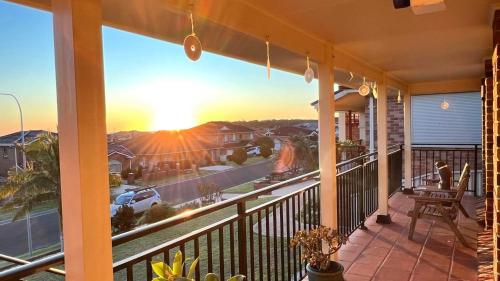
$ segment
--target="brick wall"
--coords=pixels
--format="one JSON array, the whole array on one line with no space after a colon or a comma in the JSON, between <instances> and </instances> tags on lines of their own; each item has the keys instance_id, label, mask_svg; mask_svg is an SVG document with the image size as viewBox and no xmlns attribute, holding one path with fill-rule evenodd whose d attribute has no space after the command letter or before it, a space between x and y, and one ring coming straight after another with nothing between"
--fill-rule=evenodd
<instances>
[{"instance_id":1,"label":"brick wall","mask_svg":"<svg viewBox=\"0 0 500 281\"><path fill-rule=\"evenodd\" d=\"M493 222L493 127L492 113L493 111L493 90L492 77L486 73L487 77L483 81L482 92L481 92L483 103L483 110L482 114L483 124L483 169L484 173L483 180L483 189L485 192L485 223L486 227L491 227ZM491 60L486 68L491 67ZM488 72L491 74L491 71Z\"/></svg>"},{"instance_id":2,"label":"brick wall","mask_svg":"<svg viewBox=\"0 0 500 281\"><path fill-rule=\"evenodd\" d=\"M497 56L498 44L492 57L493 71L493 78L492 82L493 86L493 90L492 94L493 98L493 122L492 126L493 140L493 167L492 171L493 177L493 229L494 252L493 254L494 260L493 264L494 270L495 280L499 280L499 266L498 266L500 250L500 245L498 240L499 230L498 225L500 222L500 217L498 216L500 200L500 157L500 140L499 136L500 132L500 88L497 86L500 81L500 67Z\"/></svg>"},{"instance_id":3,"label":"brick wall","mask_svg":"<svg viewBox=\"0 0 500 281\"><path fill-rule=\"evenodd\" d=\"M403 102L399 103L397 101L397 96L389 96L387 100L387 118L388 146L403 144L404 140L404 115L403 108L404 110ZM370 120L369 115L369 101L367 97L365 105L365 112L366 116L365 120L366 126L366 135L367 140L366 142L368 148L369 146L369 132L370 128L369 124ZM374 119L376 123L377 117L377 111L376 100L374 100ZM377 127L375 124L375 150L377 143Z\"/></svg>"}]
</instances>

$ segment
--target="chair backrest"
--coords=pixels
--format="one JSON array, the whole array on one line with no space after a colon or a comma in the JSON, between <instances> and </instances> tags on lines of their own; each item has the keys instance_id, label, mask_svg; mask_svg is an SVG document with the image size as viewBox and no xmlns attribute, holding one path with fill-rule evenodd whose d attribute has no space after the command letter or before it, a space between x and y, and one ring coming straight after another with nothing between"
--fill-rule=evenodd
<instances>
[{"instance_id":1,"label":"chair backrest","mask_svg":"<svg viewBox=\"0 0 500 281\"><path fill-rule=\"evenodd\" d=\"M467 163L466 162L463 169L458 183L456 196L455 199L459 200L460 202L468 186L470 177L470 165Z\"/></svg>"}]
</instances>

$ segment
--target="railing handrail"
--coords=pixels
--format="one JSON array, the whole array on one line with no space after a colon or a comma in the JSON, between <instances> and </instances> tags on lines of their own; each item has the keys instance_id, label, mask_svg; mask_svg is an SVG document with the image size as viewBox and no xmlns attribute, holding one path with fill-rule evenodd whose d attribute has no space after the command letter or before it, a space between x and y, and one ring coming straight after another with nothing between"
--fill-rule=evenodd
<instances>
[{"instance_id":1,"label":"railing handrail","mask_svg":"<svg viewBox=\"0 0 500 281\"><path fill-rule=\"evenodd\" d=\"M450 146L480 146L483 144L477 143L412 143L412 146L439 146L443 147Z\"/></svg>"}]
</instances>

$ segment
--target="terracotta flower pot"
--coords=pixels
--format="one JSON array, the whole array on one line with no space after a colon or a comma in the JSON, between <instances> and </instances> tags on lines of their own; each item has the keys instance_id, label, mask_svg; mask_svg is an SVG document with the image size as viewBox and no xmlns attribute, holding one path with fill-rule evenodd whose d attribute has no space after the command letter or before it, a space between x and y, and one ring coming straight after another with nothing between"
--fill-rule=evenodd
<instances>
[{"instance_id":1,"label":"terracotta flower pot","mask_svg":"<svg viewBox=\"0 0 500 281\"><path fill-rule=\"evenodd\" d=\"M330 264L330 268L326 271L316 271L318 270L312 268L309 264L307 264L306 269L309 280L310 281L344 281L343 274L344 269L342 265L339 263L331 260Z\"/></svg>"}]
</instances>

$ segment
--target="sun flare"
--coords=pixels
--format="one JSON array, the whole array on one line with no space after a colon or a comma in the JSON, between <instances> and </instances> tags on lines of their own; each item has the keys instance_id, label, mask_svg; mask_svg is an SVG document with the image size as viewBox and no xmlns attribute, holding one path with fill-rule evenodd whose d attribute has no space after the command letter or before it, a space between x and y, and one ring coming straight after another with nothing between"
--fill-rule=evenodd
<instances>
[{"instance_id":1,"label":"sun flare","mask_svg":"<svg viewBox=\"0 0 500 281\"><path fill-rule=\"evenodd\" d=\"M158 79L142 85L140 92L151 110L151 123L148 127L152 130L176 130L190 128L198 124L197 114L205 100L209 87L202 82L198 82L187 81L184 79L178 79L172 78L170 79Z\"/></svg>"}]
</instances>

